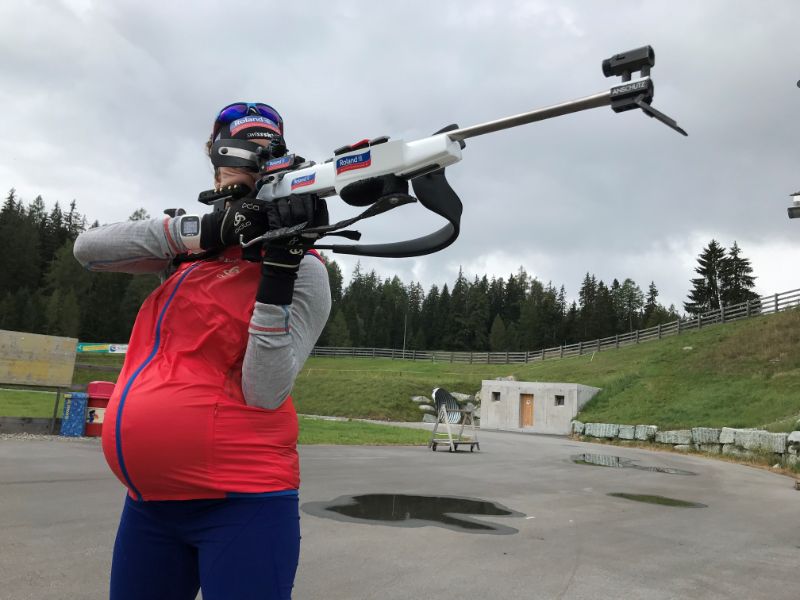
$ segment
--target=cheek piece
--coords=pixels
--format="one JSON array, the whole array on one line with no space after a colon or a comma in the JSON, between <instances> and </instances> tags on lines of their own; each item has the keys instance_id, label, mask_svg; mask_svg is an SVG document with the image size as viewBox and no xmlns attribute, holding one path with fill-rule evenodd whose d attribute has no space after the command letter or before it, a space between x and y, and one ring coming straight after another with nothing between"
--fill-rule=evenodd
<instances>
[{"instance_id":1,"label":"cheek piece","mask_svg":"<svg viewBox=\"0 0 800 600\"><path fill-rule=\"evenodd\" d=\"M215 168L226 167L242 168L258 172L264 162L272 158L271 147L265 147L253 142L234 139L220 139L213 143L210 153L210 160Z\"/></svg>"}]
</instances>

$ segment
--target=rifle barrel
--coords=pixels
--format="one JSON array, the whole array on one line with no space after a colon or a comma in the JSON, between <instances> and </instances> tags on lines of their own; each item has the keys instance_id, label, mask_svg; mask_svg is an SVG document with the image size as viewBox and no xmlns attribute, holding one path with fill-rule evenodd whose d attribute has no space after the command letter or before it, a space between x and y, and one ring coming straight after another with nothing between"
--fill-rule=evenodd
<instances>
[{"instance_id":1,"label":"rifle barrel","mask_svg":"<svg viewBox=\"0 0 800 600\"><path fill-rule=\"evenodd\" d=\"M594 108L611 105L611 92L608 90L597 94L579 99L491 121L447 132L447 136L453 141L457 141L530 123Z\"/></svg>"}]
</instances>

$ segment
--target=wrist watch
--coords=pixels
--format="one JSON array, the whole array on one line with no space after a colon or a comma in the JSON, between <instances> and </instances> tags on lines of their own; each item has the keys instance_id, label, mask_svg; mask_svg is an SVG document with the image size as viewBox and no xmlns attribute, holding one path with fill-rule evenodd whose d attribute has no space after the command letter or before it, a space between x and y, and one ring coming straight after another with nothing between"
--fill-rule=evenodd
<instances>
[{"instance_id":1,"label":"wrist watch","mask_svg":"<svg viewBox=\"0 0 800 600\"><path fill-rule=\"evenodd\" d=\"M190 251L196 251L201 249L200 243L201 225L200 217L197 215L190 215L186 214L177 217L177 231L183 245Z\"/></svg>"}]
</instances>

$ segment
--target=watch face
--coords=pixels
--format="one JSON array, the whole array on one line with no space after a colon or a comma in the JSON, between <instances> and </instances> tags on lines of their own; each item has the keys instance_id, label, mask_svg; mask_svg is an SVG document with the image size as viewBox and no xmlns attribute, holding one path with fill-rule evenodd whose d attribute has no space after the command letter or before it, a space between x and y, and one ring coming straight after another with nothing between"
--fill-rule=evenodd
<instances>
[{"instance_id":1,"label":"watch face","mask_svg":"<svg viewBox=\"0 0 800 600\"><path fill-rule=\"evenodd\" d=\"M199 234L200 222L198 217L185 217L181 219L181 235L186 236L194 236Z\"/></svg>"}]
</instances>

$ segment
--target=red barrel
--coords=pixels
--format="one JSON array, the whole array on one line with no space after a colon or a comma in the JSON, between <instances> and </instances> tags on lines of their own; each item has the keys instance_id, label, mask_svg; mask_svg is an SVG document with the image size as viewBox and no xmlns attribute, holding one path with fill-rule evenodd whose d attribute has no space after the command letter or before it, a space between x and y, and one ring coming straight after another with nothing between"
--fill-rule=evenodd
<instances>
[{"instance_id":1,"label":"red barrel","mask_svg":"<svg viewBox=\"0 0 800 600\"><path fill-rule=\"evenodd\" d=\"M102 435L102 426L104 419L104 414L115 385L113 382L97 381L88 383L87 392L88 397L85 436L92 437L98 437Z\"/></svg>"}]
</instances>

